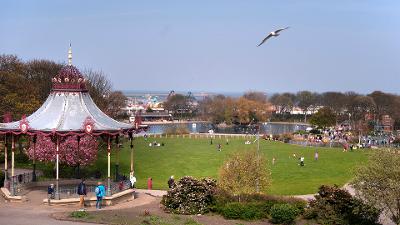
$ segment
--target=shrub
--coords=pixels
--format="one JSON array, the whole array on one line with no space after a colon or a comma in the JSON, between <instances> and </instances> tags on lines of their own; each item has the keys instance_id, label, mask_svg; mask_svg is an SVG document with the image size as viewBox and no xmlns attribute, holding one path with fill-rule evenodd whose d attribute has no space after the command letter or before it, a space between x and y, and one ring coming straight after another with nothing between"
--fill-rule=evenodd
<instances>
[{"instance_id":1,"label":"shrub","mask_svg":"<svg viewBox=\"0 0 400 225\"><path fill-rule=\"evenodd\" d=\"M167 192L167 195L164 195L161 202L165 210L175 213L182 214L202 214L208 212L210 209L211 205L214 201L214 194L216 190L216 181L208 178L200 180L187 176L182 178L181 178L175 186Z\"/></svg>"},{"instance_id":2,"label":"shrub","mask_svg":"<svg viewBox=\"0 0 400 225\"><path fill-rule=\"evenodd\" d=\"M30 161L28 156L26 154L22 153L18 153L16 154L15 155L15 162L18 163L28 163Z\"/></svg>"},{"instance_id":3,"label":"shrub","mask_svg":"<svg viewBox=\"0 0 400 225\"><path fill-rule=\"evenodd\" d=\"M279 139L279 141L281 141L285 143L287 143L291 140L293 140L293 135L288 133L284 133L286 134L282 134Z\"/></svg>"},{"instance_id":4,"label":"shrub","mask_svg":"<svg viewBox=\"0 0 400 225\"><path fill-rule=\"evenodd\" d=\"M315 200L311 201L309 207L304 214L304 217L308 219L315 218L319 223L329 225L341 224L342 225L376 225L378 222L380 211L374 207L364 203L360 200L351 196L348 192L335 186L321 186L319 189L318 195L315 196Z\"/></svg>"},{"instance_id":5,"label":"shrub","mask_svg":"<svg viewBox=\"0 0 400 225\"><path fill-rule=\"evenodd\" d=\"M226 160L220 168L219 175L218 186L223 190L234 196L237 196L238 201L241 201L243 195L256 193L259 191L265 193L268 189L271 182L271 174L264 156L258 153L254 149L249 151L245 151L234 154ZM258 191L257 189L256 184L258 184Z\"/></svg>"},{"instance_id":6,"label":"shrub","mask_svg":"<svg viewBox=\"0 0 400 225\"><path fill-rule=\"evenodd\" d=\"M255 203L257 202L250 203L232 202L227 204L226 204L222 210L221 214L227 219L232 219L251 220L265 218L268 216L263 207L262 208L263 203Z\"/></svg>"},{"instance_id":7,"label":"shrub","mask_svg":"<svg viewBox=\"0 0 400 225\"><path fill-rule=\"evenodd\" d=\"M85 211L75 211L73 212L69 215L73 218L83 218L88 216L88 213Z\"/></svg>"},{"instance_id":8,"label":"shrub","mask_svg":"<svg viewBox=\"0 0 400 225\"><path fill-rule=\"evenodd\" d=\"M189 134L190 132L188 128L184 125L179 125L175 126L172 126L167 128L164 132L164 134L171 135L172 135Z\"/></svg>"},{"instance_id":9,"label":"shrub","mask_svg":"<svg viewBox=\"0 0 400 225\"><path fill-rule=\"evenodd\" d=\"M277 204L273 205L270 211L271 218L271 222L273 223L277 223L290 224L294 221L299 214L299 210L295 207L287 203L283 204Z\"/></svg>"},{"instance_id":10,"label":"shrub","mask_svg":"<svg viewBox=\"0 0 400 225\"><path fill-rule=\"evenodd\" d=\"M297 210L299 215L303 213L306 206L307 202L301 199L294 198L292 197L274 196L259 193L253 194L242 195L241 202L237 202L237 197L229 195L227 192L220 189L217 190L214 200L214 204L210 211L212 211L222 215L223 216L228 219L234 219L251 220L264 218L268 218L271 212L272 207L277 204L288 204Z\"/></svg>"}]
</instances>

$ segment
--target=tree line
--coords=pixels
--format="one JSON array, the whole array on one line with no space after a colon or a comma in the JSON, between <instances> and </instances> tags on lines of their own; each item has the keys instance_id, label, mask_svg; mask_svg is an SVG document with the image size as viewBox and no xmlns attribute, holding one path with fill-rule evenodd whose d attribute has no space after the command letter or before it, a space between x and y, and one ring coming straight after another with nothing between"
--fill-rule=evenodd
<instances>
[{"instance_id":1,"label":"tree line","mask_svg":"<svg viewBox=\"0 0 400 225\"><path fill-rule=\"evenodd\" d=\"M336 118L336 122L342 122L349 119L354 125L360 128L363 126L372 125L382 118L383 115L389 115L394 121L396 126L398 126L400 119L400 96L395 94L387 93L380 91L375 91L369 94L364 95L353 92L329 92L319 93L307 91L301 91L295 94L293 93L286 93L274 94L270 99L271 103L276 106L277 112L282 115L288 114L294 107L299 107L303 111L315 112L323 107L332 111Z\"/></svg>"},{"instance_id":2,"label":"tree line","mask_svg":"<svg viewBox=\"0 0 400 225\"><path fill-rule=\"evenodd\" d=\"M50 93L52 86L51 79L56 76L64 64L59 63L49 60L36 59L28 61L24 61L14 55L3 55L0 55L0 115L1 117L11 112L13 120L19 120L22 115L29 115L38 109L44 102ZM116 118L121 116L121 108L125 106L126 97L119 91L113 91L111 83L105 74L91 69L87 69L81 72L84 77L88 80L87 87L92 98L99 108L110 116ZM5 118L1 118L1 122Z\"/></svg>"},{"instance_id":3,"label":"tree line","mask_svg":"<svg viewBox=\"0 0 400 225\"><path fill-rule=\"evenodd\" d=\"M194 99L190 95L186 96L180 94L176 94L169 97L164 104L165 109L173 112L175 116L179 116L179 112L186 112L191 117L196 117L202 120L208 120L216 124L224 123L228 125L237 124L248 124L266 121L270 116L270 105L265 94L260 92L249 92L238 98L231 97L222 95L208 96L194 104Z\"/></svg>"},{"instance_id":4,"label":"tree line","mask_svg":"<svg viewBox=\"0 0 400 225\"><path fill-rule=\"evenodd\" d=\"M247 92L243 96L236 98L222 95L208 96L203 99L199 100L197 105L192 105L193 99L189 99L183 95L177 94L167 99L165 103L165 108L174 112L178 109L190 109L191 116L210 121L216 124L224 123L229 124L248 124L252 122L279 121L295 121L314 122L323 124L323 126L329 126L341 123L345 121L349 121L354 129L363 130L368 129L375 125L381 120L383 115L390 115L394 122L395 127L399 127L400 123L400 96L395 94L387 93L380 91L375 91L369 94L361 94L353 92L329 92L319 93L307 91L300 91L296 93L291 93L287 92L274 94L268 98L264 92ZM295 107L300 108L304 114L296 115L290 114ZM308 114L303 112L314 114L318 111L322 111L313 118L307 118Z\"/></svg>"}]
</instances>

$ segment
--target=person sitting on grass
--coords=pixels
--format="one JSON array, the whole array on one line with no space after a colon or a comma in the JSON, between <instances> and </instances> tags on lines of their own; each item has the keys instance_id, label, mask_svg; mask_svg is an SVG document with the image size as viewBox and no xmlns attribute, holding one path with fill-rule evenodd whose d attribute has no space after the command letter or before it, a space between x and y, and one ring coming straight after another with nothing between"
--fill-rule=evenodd
<instances>
[{"instance_id":1,"label":"person sitting on grass","mask_svg":"<svg viewBox=\"0 0 400 225\"><path fill-rule=\"evenodd\" d=\"M303 166L305 165L304 162L304 157L302 157L304 156L300 157L300 164L298 165Z\"/></svg>"}]
</instances>

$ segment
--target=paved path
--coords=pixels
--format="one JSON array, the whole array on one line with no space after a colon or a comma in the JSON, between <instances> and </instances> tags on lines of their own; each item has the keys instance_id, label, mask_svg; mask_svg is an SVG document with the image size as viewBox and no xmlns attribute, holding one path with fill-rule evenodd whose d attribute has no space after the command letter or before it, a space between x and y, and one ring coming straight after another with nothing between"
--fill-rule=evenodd
<instances>
[{"instance_id":1,"label":"paved path","mask_svg":"<svg viewBox=\"0 0 400 225\"><path fill-rule=\"evenodd\" d=\"M78 223L66 221L62 221L56 220L50 217L51 214L57 212L62 212L67 210L64 208L57 208L20 203L6 203L3 198L0 197L0 224L15 225L53 225L57 224L62 225L89 225L89 223Z\"/></svg>"},{"instance_id":2,"label":"paved path","mask_svg":"<svg viewBox=\"0 0 400 225\"><path fill-rule=\"evenodd\" d=\"M26 194L29 200L30 201L22 203L13 203L7 202L0 196L0 224L15 225L52 225L56 224L65 225L93 225L93 223L86 223L66 221L60 221L51 217L52 214L77 210L79 206L51 206L43 205L42 201L45 196L42 190L33 190ZM157 197L161 196L166 193L166 191L152 190L146 190L138 189L137 194L138 198L132 201L125 202L112 206L105 207L104 210L112 210L127 209L144 205L149 204ZM93 207L91 207L86 210L91 211L97 210Z\"/></svg>"}]
</instances>

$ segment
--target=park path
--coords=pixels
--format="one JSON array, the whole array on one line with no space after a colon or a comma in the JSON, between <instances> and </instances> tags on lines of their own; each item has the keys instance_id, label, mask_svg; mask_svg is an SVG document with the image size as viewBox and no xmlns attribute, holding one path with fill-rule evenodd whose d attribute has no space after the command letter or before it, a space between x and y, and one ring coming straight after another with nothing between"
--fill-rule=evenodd
<instances>
[{"instance_id":1,"label":"park path","mask_svg":"<svg viewBox=\"0 0 400 225\"><path fill-rule=\"evenodd\" d=\"M0 224L15 225L56 225L89 225L94 223L81 223L66 221L59 221L49 216L54 213L67 211L65 207L60 208L44 206L44 205L31 204L19 203L14 203L6 202L4 198L0 196Z\"/></svg>"}]
</instances>

